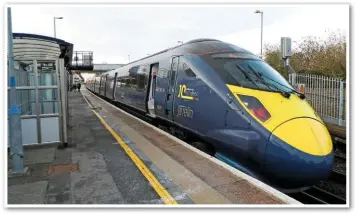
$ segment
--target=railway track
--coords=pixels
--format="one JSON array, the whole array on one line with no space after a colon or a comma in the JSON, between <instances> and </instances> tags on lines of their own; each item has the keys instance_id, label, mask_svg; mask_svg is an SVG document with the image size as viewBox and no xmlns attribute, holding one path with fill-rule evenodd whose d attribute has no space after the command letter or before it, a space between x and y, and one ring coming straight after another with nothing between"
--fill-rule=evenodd
<instances>
[{"instance_id":1,"label":"railway track","mask_svg":"<svg viewBox=\"0 0 355 214\"><path fill-rule=\"evenodd\" d=\"M333 140L335 146L334 147L334 162L333 171L334 171L331 176L331 179L334 179L334 181L343 183L345 186L345 179L338 179L342 177L346 177L346 140L340 138L335 137Z\"/></svg>"},{"instance_id":2,"label":"railway track","mask_svg":"<svg viewBox=\"0 0 355 214\"><path fill-rule=\"evenodd\" d=\"M299 193L293 194L291 194L291 196L302 203L307 204L346 204L346 199L338 196L315 186L314 186L309 189L305 191Z\"/></svg>"},{"instance_id":3,"label":"railway track","mask_svg":"<svg viewBox=\"0 0 355 214\"><path fill-rule=\"evenodd\" d=\"M336 170L333 170L329 178L329 180L334 182L340 184L346 185L346 174L343 173Z\"/></svg>"},{"instance_id":4,"label":"railway track","mask_svg":"<svg viewBox=\"0 0 355 214\"><path fill-rule=\"evenodd\" d=\"M333 135L333 140L338 143L346 144L346 139L340 137L335 135Z\"/></svg>"},{"instance_id":5,"label":"railway track","mask_svg":"<svg viewBox=\"0 0 355 214\"><path fill-rule=\"evenodd\" d=\"M339 150L345 154L346 154L346 139L338 137L339 136L332 135L332 138L335 149Z\"/></svg>"},{"instance_id":6,"label":"railway track","mask_svg":"<svg viewBox=\"0 0 355 214\"><path fill-rule=\"evenodd\" d=\"M346 204L346 174L335 170L333 170L328 180L329 181L322 181L319 185L313 186L309 189L299 193L288 194L290 196L304 204Z\"/></svg>"},{"instance_id":7,"label":"railway track","mask_svg":"<svg viewBox=\"0 0 355 214\"><path fill-rule=\"evenodd\" d=\"M332 135L333 142L335 150L334 159L334 165L333 170L327 181L323 181L319 184L314 186L307 190L299 193L289 195L302 203L307 204L346 204L346 140L337 136Z\"/></svg>"},{"instance_id":8,"label":"railway track","mask_svg":"<svg viewBox=\"0 0 355 214\"><path fill-rule=\"evenodd\" d=\"M346 155L341 153L339 154L340 153L337 154L336 152L335 157L335 158L341 160L342 161L346 161Z\"/></svg>"}]
</instances>

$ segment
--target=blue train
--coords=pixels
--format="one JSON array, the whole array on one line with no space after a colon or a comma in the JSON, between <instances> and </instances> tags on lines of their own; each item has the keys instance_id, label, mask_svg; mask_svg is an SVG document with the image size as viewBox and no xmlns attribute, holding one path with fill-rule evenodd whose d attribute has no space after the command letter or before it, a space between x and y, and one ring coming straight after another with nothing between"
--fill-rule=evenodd
<instances>
[{"instance_id":1,"label":"blue train","mask_svg":"<svg viewBox=\"0 0 355 214\"><path fill-rule=\"evenodd\" d=\"M331 174L334 156L332 140L328 131L321 119L307 102L304 95L299 93L275 70L265 62L250 52L234 45L212 39L197 39L163 51L94 77L87 80L86 87L91 91L111 101L129 108L143 115L150 117L157 124L169 128L172 133L186 141L202 146L210 154L244 172L284 192L293 192L303 190L327 178Z\"/></svg>"}]
</instances>

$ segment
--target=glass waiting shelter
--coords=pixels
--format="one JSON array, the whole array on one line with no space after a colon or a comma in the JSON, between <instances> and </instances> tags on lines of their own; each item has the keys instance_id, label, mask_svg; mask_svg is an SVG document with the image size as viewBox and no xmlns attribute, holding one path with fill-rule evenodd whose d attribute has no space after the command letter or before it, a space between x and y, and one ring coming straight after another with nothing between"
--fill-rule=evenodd
<instances>
[{"instance_id":1,"label":"glass waiting shelter","mask_svg":"<svg viewBox=\"0 0 355 214\"><path fill-rule=\"evenodd\" d=\"M16 100L21 113L21 128L23 145L54 143L67 143L68 104L68 75L69 74L73 51L73 46L72 44L59 39L39 35L19 33L13 33L14 73L16 80Z\"/></svg>"}]
</instances>

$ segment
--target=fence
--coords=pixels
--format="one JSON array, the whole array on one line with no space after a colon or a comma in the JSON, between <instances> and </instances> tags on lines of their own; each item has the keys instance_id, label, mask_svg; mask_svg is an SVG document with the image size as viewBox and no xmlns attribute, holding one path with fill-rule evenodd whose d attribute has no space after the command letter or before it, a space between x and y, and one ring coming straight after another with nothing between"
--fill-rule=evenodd
<instances>
[{"instance_id":1,"label":"fence","mask_svg":"<svg viewBox=\"0 0 355 214\"><path fill-rule=\"evenodd\" d=\"M317 75L307 74L298 74L294 73L289 75L289 81L295 88L301 84L304 86L304 92L306 96L307 101L310 103L317 113L325 122L342 126L346 126L346 86L345 82L337 78L334 78Z\"/></svg>"}]
</instances>

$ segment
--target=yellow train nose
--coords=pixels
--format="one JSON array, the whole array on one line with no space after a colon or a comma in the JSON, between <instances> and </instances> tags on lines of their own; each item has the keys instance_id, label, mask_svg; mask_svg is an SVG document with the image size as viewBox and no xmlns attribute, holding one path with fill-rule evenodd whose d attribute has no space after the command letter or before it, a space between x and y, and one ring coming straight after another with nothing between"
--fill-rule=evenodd
<instances>
[{"instance_id":1,"label":"yellow train nose","mask_svg":"<svg viewBox=\"0 0 355 214\"><path fill-rule=\"evenodd\" d=\"M314 119L310 118L295 118L284 123L277 127L272 133L272 134L276 136L291 146L301 151L312 155L321 156L327 155L331 152L333 147L331 138L329 133L325 126L320 122Z\"/></svg>"}]
</instances>

